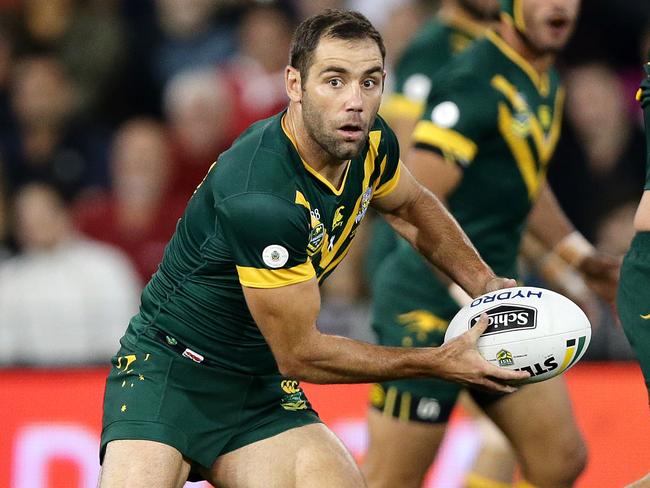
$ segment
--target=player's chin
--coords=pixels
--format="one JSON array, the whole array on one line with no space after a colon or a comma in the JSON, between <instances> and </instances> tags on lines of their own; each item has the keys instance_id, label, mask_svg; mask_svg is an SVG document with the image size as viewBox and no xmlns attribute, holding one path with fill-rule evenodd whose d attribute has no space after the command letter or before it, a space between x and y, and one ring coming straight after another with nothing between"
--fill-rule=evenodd
<instances>
[{"instance_id":1,"label":"player's chin","mask_svg":"<svg viewBox=\"0 0 650 488\"><path fill-rule=\"evenodd\" d=\"M337 146L335 151L338 159L345 160L354 158L360 155L365 144L365 139L360 140L350 141L342 140Z\"/></svg>"}]
</instances>

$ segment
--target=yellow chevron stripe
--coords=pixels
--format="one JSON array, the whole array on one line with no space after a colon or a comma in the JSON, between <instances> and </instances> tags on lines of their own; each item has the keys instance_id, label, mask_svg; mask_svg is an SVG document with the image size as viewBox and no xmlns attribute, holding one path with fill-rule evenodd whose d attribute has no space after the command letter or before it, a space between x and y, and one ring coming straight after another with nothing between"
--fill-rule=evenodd
<instances>
[{"instance_id":1,"label":"yellow chevron stripe","mask_svg":"<svg viewBox=\"0 0 650 488\"><path fill-rule=\"evenodd\" d=\"M339 251L344 244L350 233L354 224L355 219L361 206L363 193L358 199L343 230L339 236L337 241L330 252L329 246L323 248L320 266L323 269L328 268L328 266L336 257ZM362 187L364 190L369 187L370 178L374 169L375 161L378 155L378 149L381 138L381 131L371 131L369 135L369 148L364 163L364 177Z\"/></svg>"},{"instance_id":2,"label":"yellow chevron stripe","mask_svg":"<svg viewBox=\"0 0 650 488\"><path fill-rule=\"evenodd\" d=\"M498 109L498 119L499 129L502 136L509 146L518 166L523 179L528 191L529 198L534 201L539 193L540 187L540 181L532 151L526 140L517 136L512 130L512 126L514 120L510 111L504 103L500 102Z\"/></svg>"},{"instance_id":3,"label":"yellow chevron stripe","mask_svg":"<svg viewBox=\"0 0 650 488\"><path fill-rule=\"evenodd\" d=\"M422 143L430 145L452 154L460 160L470 162L474 159L478 151L478 146L470 139L457 132L450 129L444 129L427 120L421 120L416 126L412 136L413 143Z\"/></svg>"}]
</instances>

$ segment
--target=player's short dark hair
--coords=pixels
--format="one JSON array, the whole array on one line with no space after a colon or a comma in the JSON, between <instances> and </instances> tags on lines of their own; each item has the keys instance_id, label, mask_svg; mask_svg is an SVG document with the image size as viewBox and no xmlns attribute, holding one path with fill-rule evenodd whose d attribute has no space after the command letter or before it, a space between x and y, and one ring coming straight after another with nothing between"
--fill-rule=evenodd
<instances>
[{"instance_id":1,"label":"player's short dark hair","mask_svg":"<svg viewBox=\"0 0 650 488\"><path fill-rule=\"evenodd\" d=\"M322 38L349 40L355 40L370 39L376 42L382 55L382 62L385 58L386 50L381 35L366 17L359 12L334 9L327 9L321 13L308 18L299 24L294 34L290 52L289 64L300 72L304 81L311 65L314 52Z\"/></svg>"}]
</instances>

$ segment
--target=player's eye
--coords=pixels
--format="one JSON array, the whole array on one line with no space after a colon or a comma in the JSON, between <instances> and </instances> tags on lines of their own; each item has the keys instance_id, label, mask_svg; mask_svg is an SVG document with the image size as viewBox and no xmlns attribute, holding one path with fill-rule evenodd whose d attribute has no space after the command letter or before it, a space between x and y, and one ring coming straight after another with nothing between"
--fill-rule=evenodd
<instances>
[{"instance_id":1,"label":"player's eye","mask_svg":"<svg viewBox=\"0 0 650 488\"><path fill-rule=\"evenodd\" d=\"M336 88L341 87L343 83L341 82L343 81L337 78L333 78L333 79L328 80L328 84L333 87Z\"/></svg>"},{"instance_id":2,"label":"player's eye","mask_svg":"<svg viewBox=\"0 0 650 488\"><path fill-rule=\"evenodd\" d=\"M377 87L377 81L373 79L367 79L363 81L362 84L364 88L374 88L376 85Z\"/></svg>"}]
</instances>

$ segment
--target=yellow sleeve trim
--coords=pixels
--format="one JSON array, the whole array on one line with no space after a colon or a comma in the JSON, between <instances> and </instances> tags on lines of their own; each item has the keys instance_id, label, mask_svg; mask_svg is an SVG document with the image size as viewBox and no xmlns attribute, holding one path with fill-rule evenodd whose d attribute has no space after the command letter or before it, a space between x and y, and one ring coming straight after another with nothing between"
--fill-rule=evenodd
<instances>
[{"instance_id":1,"label":"yellow sleeve trim","mask_svg":"<svg viewBox=\"0 0 650 488\"><path fill-rule=\"evenodd\" d=\"M427 120L422 120L417 124L412 137L413 143L422 143L436 147L446 153L449 153L461 161L468 162L473 161L478 151L478 146L472 140L453 130L442 128Z\"/></svg>"},{"instance_id":2,"label":"yellow sleeve trim","mask_svg":"<svg viewBox=\"0 0 650 488\"><path fill-rule=\"evenodd\" d=\"M314 268L310 260L292 268L270 269L261 269L250 267L236 266L240 283L244 286L255 288L276 288L306 281L316 276Z\"/></svg>"},{"instance_id":3,"label":"yellow sleeve trim","mask_svg":"<svg viewBox=\"0 0 650 488\"><path fill-rule=\"evenodd\" d=\"M405 117L415 119L419 119L425 108L425 104L409 98L402 94L394 93L383 102L380 108L380 114L384 117L389 120L400 117Z\"/></svg>"},{"instance_id":4,"label":"yellow sleeve trim","mask_svg":"<svg viewBox=\"0 0 650 488\"><path fill-rule=\"evenodd\" d=\"M389 195L397 186L399 182L401 174L402 163L400 159L397 168L392 178L377 188L373 194L373 198L380 198Z\"/></svg>"},{"instance_id":5,"label":"yellow sleeve trim","mask_svg":"<svg viewBox=\"0 0 650 488\"><path fill-rule=\"evenodd\" d=\"M642 97L643 92L641 88L639 88L637 92L635 98L637 99L635 100L640 102Z\"/></svg>"}]
</instances>

